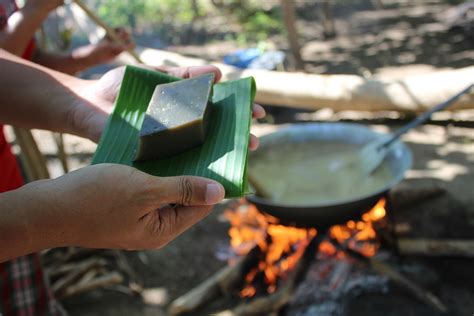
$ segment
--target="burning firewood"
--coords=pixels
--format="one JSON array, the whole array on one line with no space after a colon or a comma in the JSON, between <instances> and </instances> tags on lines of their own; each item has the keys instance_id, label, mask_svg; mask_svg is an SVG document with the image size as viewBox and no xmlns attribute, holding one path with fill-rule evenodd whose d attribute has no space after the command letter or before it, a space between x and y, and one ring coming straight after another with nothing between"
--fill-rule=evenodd
<instances>
[{"instance_id":1,"label":"burning firewood","mask_svg":"<svg viewBox=\"0 0 474 316\"><path fill-rule=\"evenodd\" d=\"M310 266L315 259L315 255L319 246L326 234L320 234L312 238L305 250L303 255L290 275L283 285L276 292L269 295L257 298L248 303L243 303L231 310L227 310L216 314L222 316L260 315L269 315L280 310L289 303L300 282L303 280Z\"/></svg>"}]
</instances>

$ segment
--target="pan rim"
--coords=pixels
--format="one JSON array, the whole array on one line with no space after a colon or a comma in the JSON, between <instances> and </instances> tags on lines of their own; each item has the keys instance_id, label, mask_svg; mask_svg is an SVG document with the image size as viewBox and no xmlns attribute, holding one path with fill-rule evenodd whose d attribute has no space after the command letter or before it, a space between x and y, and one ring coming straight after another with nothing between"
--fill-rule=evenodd
<instances>
[{"instance_id":1,"label":"pan rim","mask_svg":"<svg viewBox=\"0 0 474 316\"><path fill-rule=\"evenodd\" d=\"M301 210L318 208L333 207L349 204L379 195L382 195L404 179L406 171L412 167L413 161L413 156L408 146L400 140L396 146L400 150L406 155L405 159L405 163L402 167L402 172L400 172L390 181L387 184L376 191L355 197L332 201L307 204L299 204L277 203L271 200L252 194L246 197L249 201L253 201L270 206L291 208L296 210L301 209ZM373 130L365 125L356 123L334 122L312 122L308 123L299 123L289 124L283 128L268 134L260 137L260 145L263 149L266 145L266 142L280 134L287 134L296 130L301 130L319 128L342 126L342 128L350 128L362 130L370 133L376 137L391 135L391 133L381 133Z\"/></svg>"}]
</instances>

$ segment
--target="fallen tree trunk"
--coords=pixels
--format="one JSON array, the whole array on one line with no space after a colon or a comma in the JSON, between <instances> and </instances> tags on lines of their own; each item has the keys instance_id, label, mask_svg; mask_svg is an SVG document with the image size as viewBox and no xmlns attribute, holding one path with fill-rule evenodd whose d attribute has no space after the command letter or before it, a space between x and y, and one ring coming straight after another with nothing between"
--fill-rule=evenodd
<instances>
[{"instance_id":1,"label":"fallen tree trunk","mask_svg":"<svg viewBox=\"0 0 474 316\"><path fill-rule=\"evenodd\" d=\"M446 70L433 72L428 74L412 75L400 80L385 80L381 78L366 79L356 75L325 75L281 72L251 69L241 69L227 65L196 58L186 57L176 53L146 48L138 49L141 58L146 64L157 66L165 65L170 66L193 66L209 64L214 64L221 69L224 79L234 79L251 76L256 79L258 89L256 97L256 102L264 104L315 110L322 108L331 108L337 111L348 110L373 111L397 111L410 113L423 111L441 102L465 88L474 81L474 66L455 70ZM455 103L450 109L461 109L474 108L474 92ZM134 60L122 54L118 62L129 64L133 64Z\"/></svg>"}]
</instances>

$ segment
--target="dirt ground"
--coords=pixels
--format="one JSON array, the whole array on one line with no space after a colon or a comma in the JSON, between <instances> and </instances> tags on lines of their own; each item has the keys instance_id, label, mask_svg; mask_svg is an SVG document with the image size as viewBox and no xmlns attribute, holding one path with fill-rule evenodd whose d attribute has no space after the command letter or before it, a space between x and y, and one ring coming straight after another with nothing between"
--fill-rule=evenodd
<instances>
[{"instance_id":1,"label":"dirt ground","mask_svg":"<svg viewBox=\"0 0 474 316\"><path fill-rule=\"evenodd\" d=\"M374 10L372 1L364 1L342 2L332 6L337 36L332 39L325 39L321 22L320 5L318 1L300 1L302 5L298 7L298 16L297 25L301 47L301 52L306 72L325 74L356 74L367 77L377 75L395 77L413 72L417 73L431 71L435 68L459 68L473 65L474 56L474 41L471 33L457 28L451 28L448 17L454 7L440 1L403 2L402 6L388 5L383 9ZM169 46L165 49L210 60L220 60L225 55L238 49L236 42L220 40L203 45ZM276 34L269 37L266 43L269 47L287 52L286 70L293 70L292 58L286 37L282 34ZM217 16L209 18L209 26L204 27L210 32L233 27L231 20Z\"/></svg>"}]
</instances>

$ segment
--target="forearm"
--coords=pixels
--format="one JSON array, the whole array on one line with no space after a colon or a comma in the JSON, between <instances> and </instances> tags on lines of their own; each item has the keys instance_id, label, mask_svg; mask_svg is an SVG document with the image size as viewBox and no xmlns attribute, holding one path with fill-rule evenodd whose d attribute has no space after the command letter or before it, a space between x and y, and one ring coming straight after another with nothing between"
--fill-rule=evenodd
<instances>
[{"instance_id":1,"label":"forearm","mask_svg":"<svg viewBox=\"0 0 474 316\"><path fill-rule=\"evenodd\" d=\"M24 8L16 12L9 18L7 27L0 36L0 47L20 57L26 49L29 43L34 36L35 32L41 25L48 15L48 11L42 10L26 5Z\"/></svg>"},{"instance_id":2,"label":"forearm","mask_svg":"<svg viewBox=\"0 0 474 316\"><path fill-rule=\"evenodd\" d=\"M66 132L82 136L88 136L74 124L75 108L85 103L83 95L88 82L26 61L0 50L0 67L2 71L0 78L0 94L2 98L0 105L0 123L12 124L21 127L47 129L60 132Z\"/></svg>"},{"instance_id":3,"label":"forearm","mask_svg":"<svg viewBox=\"0 0 474 316\"><path fill-rule=\"evenodd\" d=\"M56 220L53 214L56 210L50 201L54 201L51 192L47 192L45 188L50 180L45 181L34 182L16 190L0 194L0 242L2 246L0 248L0 263L17 257L49 248L64 246L68 243L64 240L64 231L61 227L61 219Z\"/></svg>"},{"instance_id":4,"label":"forearm","mask_svg":"<svg viewBox=\"0 0 474 316\"><path fill-rule=\"evenodd\" d=\"M77 49L70 54L58 54L45 52L38 50L34 56L33 61L48 68L56 70L64 73L73 75L97 64L95 61L82 55L78 49Z\"/></svg>"}]
</instances>

